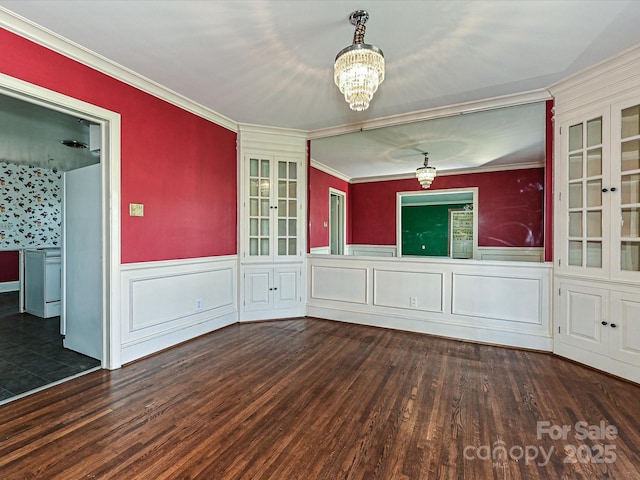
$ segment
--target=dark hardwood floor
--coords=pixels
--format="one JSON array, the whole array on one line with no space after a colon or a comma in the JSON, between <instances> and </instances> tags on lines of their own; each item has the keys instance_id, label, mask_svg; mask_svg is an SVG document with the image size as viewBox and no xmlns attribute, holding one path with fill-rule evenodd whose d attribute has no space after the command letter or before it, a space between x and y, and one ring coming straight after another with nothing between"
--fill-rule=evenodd
<instances>
[{"instance_id":1,"label":"dark hardwood floor","mask_svg":"<svg viewBox=\"0 0 640 480\"><path fill-rule=\"evenodd\" d=\"M616 479L640 479L640 387L549 355L314 319L291 320L234 325L113 371L93 372L0 407L0 478L5 479L272 479L276 480L349 479Z\"/></svg>"}]
</instances>

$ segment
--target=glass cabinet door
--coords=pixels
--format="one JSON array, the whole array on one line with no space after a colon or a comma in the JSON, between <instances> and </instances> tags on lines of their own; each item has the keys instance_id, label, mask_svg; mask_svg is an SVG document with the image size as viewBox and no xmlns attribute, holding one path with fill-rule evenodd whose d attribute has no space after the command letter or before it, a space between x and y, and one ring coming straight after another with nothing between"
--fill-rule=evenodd
<instances>
[{"instance_id":1,"label":"glass cabinet door","mask_svg":"<svg viewBox=\"0 0 640 480\"><path fill-rule=\"evenodd\" d=\"M620 270L639 272L640 268L640 104L621 110L620 115L621 126L620 147L620 211L618 212L620 220Z\"/></svg>"},{"instance_id":2,"label":"glass cabinet door","mask_svg":"<svg viewBox=\"0 0 640 480\"><path fill-rule=\"evenodd\" d=\"M280 259L290 259L302 255L300 248L300 193L301 186L299 161L279 158L254 156L249 155L246 159L247 203L245 207L247 213L245 226L248 230L246 250L248 258L257 261Z\"/></svg>"},{"instance_id":3,"label":"glass cabinet door","mask_svg":"<svg viewBox=\"0 0 640 480\"><path fill-rule=\"evenodd\" d=\"M567 169L568 175L567 204L568 208L567 253L567 262L569 267L582 267L592 269L602 269L605 250L603 233L604 229L603 206L603 120L601 116L587 121L571 125L568 129L568 150L566 158L568 162Z\"/></svg>"},{"instance_id":4,"label":"glass cabinet door","mask_svg":"<svg viewBox=\"0 0 640 480\"><path fill-rule=\"evenodd\" d=\"M249 157L248 174L249 191L248 194L248 220L249 224L248 247L248 253L250 257L267 257L271 255L270 239L271 223L271 160L267 158L263 158Z\"/></svg>"},{"instance_id":5,"label":"glass cabinet door","mask_svg":"<svg viewBox=\"0 0 640 480\"><path fill-rule=\"evenodd\" d=\"M277 158L277 256L294 256L298 255L298 204L299 200L298 185L298 166L296 161L281 160Z\"/></svg>"}]
</instances>

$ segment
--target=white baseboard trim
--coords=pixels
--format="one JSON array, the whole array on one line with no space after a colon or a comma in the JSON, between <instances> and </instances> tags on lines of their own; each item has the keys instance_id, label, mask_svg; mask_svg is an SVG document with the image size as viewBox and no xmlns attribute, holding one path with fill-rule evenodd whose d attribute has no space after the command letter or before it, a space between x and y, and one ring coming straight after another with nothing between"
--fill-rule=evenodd
<instances>
[{"instance_id":1,"label":"white baseboard trim","mask_svg":"<svg viewBox=\"0 0 640 480\"><path fill-rule=\"evenodd\" d=\"M549 336L526 333L510 332L498 329L486 328L480 328L462 325L457 325L424 319L415 319L404 317L354 311L313 306L307 306L307 316L369 326L386 328L396 330L433 335L455 339L490 344L538 350L551 352L553 348L553 342Z\"/></svg>"},{"instance_id":2,"label":"white baseboard trim","mask_svg":"<svg viewBox=\"0 0 640 480\"><path fill-rule=\"evenodd\" d=\"M0 293L19 291L20 287L20 282L18 281L11 281L9 282L0 282Z\"/></svg>"}]
</instances>

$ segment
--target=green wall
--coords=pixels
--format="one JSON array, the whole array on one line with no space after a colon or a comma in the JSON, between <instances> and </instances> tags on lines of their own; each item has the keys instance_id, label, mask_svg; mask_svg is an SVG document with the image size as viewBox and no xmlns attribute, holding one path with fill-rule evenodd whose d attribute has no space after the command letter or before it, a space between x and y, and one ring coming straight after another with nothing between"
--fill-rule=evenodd
<instances>
[{"instance_id":1,"label":"green wall","mask_svg":"<svg viewBox=\"0 0 640 480\"><path fill-rule=\"evenodd\" d=\"M449 209L462 209L461 204L442 204L444 205L402 206L402 255L441 256L448 256L449 232Z\"/></svg>"}]
</instances>

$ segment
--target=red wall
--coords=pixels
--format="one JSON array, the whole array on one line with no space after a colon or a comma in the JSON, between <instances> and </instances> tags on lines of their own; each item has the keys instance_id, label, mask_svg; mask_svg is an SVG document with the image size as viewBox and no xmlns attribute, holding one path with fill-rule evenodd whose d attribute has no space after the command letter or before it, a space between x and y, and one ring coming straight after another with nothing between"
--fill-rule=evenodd
<instances>
[{"instance_id":1,"label":"red wall","mask_svg":"<svg viewBox=\"0 0 640 480\"><path fill-rule=\"evenodd\" d=\"M233 254L237 253L236 133L226 129L70 59L0 28L1 61L0 72L119 113L121 117L121 210L122 263ZM128 206L131 202L144 204L144 217L128 217Z\"/></svg>"},{"instance_id":2,"label":"red wall","mask_svg":"<svg viewBox=\"0 0 640 480\"><path fill-rule=\"evenodd\" d=\"M13 282L19 280L19 251L0 251L0 282Z\"/></svg>"},{"instance_id":3,"label":"red wall","mask_svg":"<svg viewBox=\"0 0 640 480\"><path fill-rule=\"evenodd\" d=\"M324 226L324 222L329 222L329 188L333 188L345 192L346 235L346 243L351 244L351 223L349 191L351 187L349 183L336 177L312 167L309 170L309 248L329 246L329 228Z\"/></svg>"},{"instance_id":4,"label":"red wall","mask_svg":"<svg viewBox=\"0 0 640 480\"><path fill-rule=\"evenodd\" d=\"M429 190L471 187L478 187L478 246L515 247L538 247L543 245L544 235L544 188L545 176L543 168L535 168L497 172L441 176L437 177ZM415 178L399 180L351 184L350 204L352 237L351 244L396 245L396 192L423 190Z\"/></svg>"}]
</instances>

